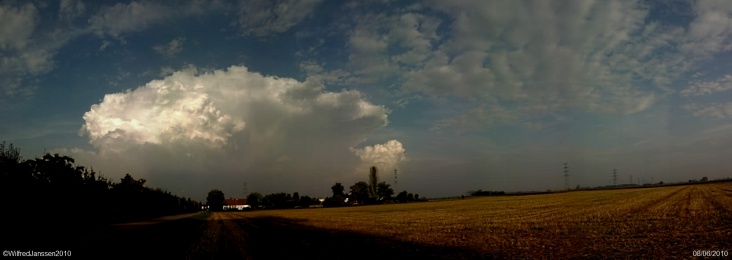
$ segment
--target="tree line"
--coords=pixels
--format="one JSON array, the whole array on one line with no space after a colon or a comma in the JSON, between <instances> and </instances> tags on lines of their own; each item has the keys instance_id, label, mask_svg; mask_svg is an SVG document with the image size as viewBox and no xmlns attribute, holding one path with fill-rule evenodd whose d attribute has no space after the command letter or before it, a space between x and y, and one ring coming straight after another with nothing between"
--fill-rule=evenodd
<instances>
[{"instance_id":1,"label":"tree line","mask_svg":"<svg viewBox=\"0 0 732 260\"><path fill-rule=\"evenodd\" d=\"M330 188L334 195L326 200L327 206L360 205L368 205L399 202L420 201L419 194L413 194L406 191L402 191L394 197L394 191L389 184L383 181L379 182L378 179L377 169L374 165L369 168L368 182L360 181L349 187L350 191L349 194L344 194L344 188L341 183L337 183Z\"/></svg>"},{"instance_id":2,"label":"tree line","mask_svg":"<svg viewBox=\"0 0 732 260\"><path fill-rule=\"evenodd\" d=\"M299 208L305 208L315 205L321 205L325 207L334 207L360 205L369 205L389 203L403 203L415 201L423 201L419 195L403 191L394 196L394 191L389 184L383 181L378 182L377 167L373 166L369 169L368 181L359 181L349 187L349 191L340 183L335 183L331 188L332 196L325 198L321 203L320 199L308 196L301 196L297 191L292 194L281 192L266 195L256 192L250 193L247 197L247 202L253 209L276 209ZM207 198L207 204L213 211L222 210L225 199L224 193L216 189L209 192Z\"/></svg>"},{"instance_id":3,"label":"tree line","mask_svg":"<svg viewBox=\"0 0 732 260\"><path fill-rule=\"evenodd\" d=\"M117 182L107 179L91 169L76 164L72 157L46 153L40 158L24 160L20 155L19 149L11 144L7 146L4 141L0 147L0 200L7 211L7 216L13 220L23 223L33 222L39 225L48 225L61 223L65 225L114 223L138 220L160 216L199 211L202 204L191 199L176 196L167 191L157 188L153 189L145 186L146 179L136 179L128 174Z\"/></svg>"}]
</instances>

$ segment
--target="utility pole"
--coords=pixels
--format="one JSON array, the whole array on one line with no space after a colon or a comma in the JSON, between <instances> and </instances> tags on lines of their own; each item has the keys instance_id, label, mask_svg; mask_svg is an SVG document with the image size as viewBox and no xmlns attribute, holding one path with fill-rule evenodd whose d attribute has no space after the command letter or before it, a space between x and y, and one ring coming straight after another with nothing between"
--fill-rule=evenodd
<instances>
[{"instance_id":1,"label":"utility pole","mask_svg":"<svg viewBox=\"0 0 732 260\"><path fill-rule=\"evenodd\" d=\"M243 189L244 197L245 199L248 195L248 191L247 182L243 182Z\"/></svg>"},{"instance_id":2,"label":"utility pole","mask_svg":"<svg viewBox=\"0 0 732 260\"><path fill-rule=\"evenodd\" d=\"M617 186L617 170L615 169L613 169L613 186Z\"/></svg>"},{"instance_id":3,"label":"utility pole","mask_svg":"<svg viewBox=\"0 0 732 260\"><path fill-rule=\"evenodd\" d=\"M569 170L568 170L569 168L566 162L564 164L563 170L564 168L564 175L565 189L568 190L569 190Z\"/></svg>"}]
</instances>

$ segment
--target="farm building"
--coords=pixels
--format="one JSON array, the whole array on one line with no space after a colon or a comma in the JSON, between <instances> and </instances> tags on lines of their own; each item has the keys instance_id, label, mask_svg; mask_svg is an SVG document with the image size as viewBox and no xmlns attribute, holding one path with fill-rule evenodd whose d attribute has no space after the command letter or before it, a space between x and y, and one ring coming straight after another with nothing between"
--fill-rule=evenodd
<instances>
[{"instance_id":1,"label":"farm building","mask_svg":"<svg viewBox=\"0 0 732 260\"><path fill-rule=\"evenodd\" d=\"M224 210L248 210L252 208L249 204L248 206L247 200L246 198L242 199L238 199L230 198L224 201L223 211Z\"/></svg>"}]
</instances>

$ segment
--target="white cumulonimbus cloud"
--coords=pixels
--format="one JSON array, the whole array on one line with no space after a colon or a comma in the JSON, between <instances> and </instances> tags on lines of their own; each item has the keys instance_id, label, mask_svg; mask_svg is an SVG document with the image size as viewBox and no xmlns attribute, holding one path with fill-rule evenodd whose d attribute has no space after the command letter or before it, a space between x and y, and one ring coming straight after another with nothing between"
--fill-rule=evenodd
<instances>
[{"instance_id":1,"label":"white cumulonimbus cloud","mask_svg":"<svg viewBox=\"0 0 732 260\"><path fill-rule=\"evenodd\" d=\"M98 151L92 153L77 151L82 163L87 160L97 169L105 170L107 175L118 176L134 167L135 175L164 182L172 180L179 176L188 176L188 183L196 183L194 190L205 193L205 189L233 187L246 180L253 191L268 192L282 191L306 193L311 190L326 190L328 181L341 181L338 176L351 172L359 162L357 157L347 151L364 140L375 130L387 125L388 108L368 102L361 92L353 90L330 92L312 81L301 82L293 79L266 76L250 71L244 67L234 66L227 69L201 72L194 68L178 71L161 80L154 80L133 90L106 95L100 103L92 106L83 116L85 122L80 131ZM403 149L397 140L365 150L356 154L363 158L396 152L402 154L396 159L390 158L388 162L399 162L403 156ZM120 162L126 162L126 169L118 169Z\"/></svg>"},{"instance_id":2,"label":"white cumulonimbus cloud","mask_svg":"<svg viewBox=\"0 0 732 260\"><path fill-rule=\"evenodd\" d=\"M396 140L391 140L383 144L378 144L371 146L367 146L361 149L356 148L351 150L362 160L361 169L365 166L376 166L381 172L386 171L391 171L398 168L399 164L407 159L405 155L405 150L402 144Z\"/></svg>"}]
</instances>

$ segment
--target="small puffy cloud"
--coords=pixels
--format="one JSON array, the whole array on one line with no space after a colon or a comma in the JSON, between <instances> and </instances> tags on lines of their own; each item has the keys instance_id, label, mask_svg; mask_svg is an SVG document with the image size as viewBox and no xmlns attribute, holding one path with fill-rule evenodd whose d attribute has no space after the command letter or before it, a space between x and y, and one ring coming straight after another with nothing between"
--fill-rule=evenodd
<instances>
[{"instance_id":1,"label":"small puffy cloud","mask_svg":"<svg viewBox=\"0 0 732 260\"><path fill-rule=\"evenodd\" d=\"M314 9L322 0L255 0L253 1L244 1L240 2L239 19L238 24L244 33L256 36L265 36L274 33L281 33L286 31L306 18L311 15Z\"/></svg>"},{"instance_id":2,"label":"small puffy cloud","mask_svg":"<svg viewBox=\"0 0 732 260\"><path fill-rule=\"evenodd\" d=\"M81 131L98 151L78 154L80 162L89 164L111 176L122 176L125 163L134 166L135 174L153 181L174 180L178 177L187 176L189 183L197 183L191 189L203 194L211 187L232 188L228 186L246 180L252 189L263 192L296 191L311 193L327 189L328 183L335 181L350 181L340 177L352 172L358 162L358 157L348 151L366 138L374 131L386 125L388 111L385 107L372 104L359 91L345 90L338 92L326 92L322 85L310 81L302 82L293 79L265 76L235 65L225 70L201 71L190 67L159 80L154 80L135 89L107 95L82 116L85 122Z\"/></svg>"},{"instance_id":3,"label":"small puffy cloud","mask_svg":"<svg viewBox=\"0 0 732 260\"><path fill-rule=\"evenodd\" d=\"M182 46L186 38L180 37L170 41L169 43L162 45L154 46L153 49L157 52L163 55L168 57L172 57L176 55L182 51L183 47Z\"/></svg>"},{"instance_id":4,"label":"small puffy cloud","mask_svg":"<svg viewBox=\"0 0 732 260\"><path fill-rule=\"evenodd\" d=\"M707 95L732 89L732 75L725 75L725 76L717 80L712 81L698 82L695 83L691 86L681 91L681 94L686 97L693 96L700 96Z\"/></svg>"},{"instance_id":5,"label":"small puffy cloud","mask_svg":"<svg viewBox=\"0 0 732 260\"><path fill-rule=\"evenodd\" d=\"M371 146L367 146L361 149L355 148L351 151L361 159L361 168L375 166L383 172L386 171L391 171L398 168L400 163L406 160L405 150L400 142L396 140L391 140L383 144L378 144Z\"/></svg>"}]
</instances>

